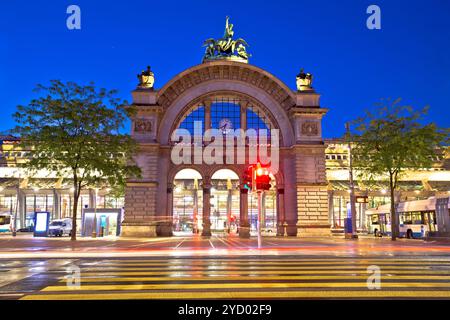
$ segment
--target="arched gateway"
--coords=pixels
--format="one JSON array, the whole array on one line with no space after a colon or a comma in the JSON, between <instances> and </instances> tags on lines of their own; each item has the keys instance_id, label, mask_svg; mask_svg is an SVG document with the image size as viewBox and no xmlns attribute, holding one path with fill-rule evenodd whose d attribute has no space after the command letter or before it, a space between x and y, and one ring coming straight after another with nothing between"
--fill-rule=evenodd
<instances>
[{"instance_id":1,"label":"arched gateway","mask_svg":"<svg viewBox=\"0 0 450 320\"><path fill-rule=\"evenodd\" d=\"M265 222L276 234L294 236L329 235L327 183L325 172L325 148L321 133L321 119L327 111L319 106L319 95L311 87L312 76L303 72L297 77L297 91L291 90L281 81L266 71L247 63L248 55L243 48L242 39L232 40L232 31L224 35L230 39L209 40L203 63L184 71L176 76L159 90L153 89L153 74L149 69L140 75L140 85L132 92L133 106L138 110L132 121L132 136L139 142L139 151L135 158L142 171L142 178L128 181L125 199L125 219L122 225L122 236L136 236L140 237L169 236L181 231L210 235L214 231L228 231L232 228L242 237L248 237L252 228L253 206L252 197L242 183L242 177L251 160L247 152L243 163L237 160L238 141L236 137L226 140L240 128L257 134L255 140L248 136L244 144L244 150L248 150L255 141L258 147L279 145L279 159L276 172L273 176L273 186L267 196ZM207 129L217 129L224 141L231 141L235 152L230 157L226 150L220 157L215 150L210 155L224 159L213 163L205 162L205 154L213 140L204 139ZM267 141L261 139L261 129L269 133L277 131L279 136L269 136ZM192 136L190 141L173 132L181 132ZM227 48L225 44L235 41L237 47ZM196 158L196 147L202 155ZM184 161L174 159L174 155L181 157Z\"/></svg>"}]
</instances>

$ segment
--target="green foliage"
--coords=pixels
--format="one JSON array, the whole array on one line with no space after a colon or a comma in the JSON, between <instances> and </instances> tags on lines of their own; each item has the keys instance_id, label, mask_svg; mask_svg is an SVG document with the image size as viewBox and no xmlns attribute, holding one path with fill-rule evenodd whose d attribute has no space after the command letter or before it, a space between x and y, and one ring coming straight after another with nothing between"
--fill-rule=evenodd
<instances>
[{"instance_id":1,"label":"green foliage","mask_svg":"<svg viewBox=\"0 0 450 320\"><path fill-rule=\"evenodd\" d=\"M403 171L431 167L432 163L432 157L439 146L448 142L449 129L440 129L433 123L424 125L420 122L427 113L428 107L415 112L411 106L400 106L400 98L394 101L387 99L376 105L380 108L376 114L367 111L365 116L354 121L356 132L346 137L354 143L353 147L354 167L370 175L393 175L397 178ZM398 179L396 178L394 187L397 187Z\"/></svg>"},{"instance_id":2,"label":"green foliage","mask_svg":"<svg viewBox=\"0 0 450 320\"><path fill-rule=\"evenodd\" d=\"M404 171L432 167L432 157L441 145L449 143L449 129L440 129L434 123L422 124L423 119L429 107L416 111L410 106L402 106L399 99L393 101L386 98L376 105L380 108L376 114L367 111L365 116L357 119L353 123L357 132L346 136L347 141L352 143L352 153L354 160L354 168L360 171L369 182L375 177L386 177L390 186L392 208L394 208L394 192L397 188L399 178Z\"/></svg>"},{"instance_id":3,"label":"green foliage","mask_svg":"<svg viewBox=\"0 0 450 320\"><path fill-rule=\"evenodd\" d=\"M135 141L128 135L119 133L127 116L133 115L135 110L124 108L125 102L115 97L116 90L96 89L93 84L82 86L72 82L64 83L58 80L53 80L49 87L38 85L37 92L42 93L41 97L34 99L26 106L18 106L17 111L13 116L17 123L13 133L20 135L23 148L31 150L33 155L23 166L29 170L47 169L56 172L60 176L73 178L75 203L78 199L81 189L107 181L111 187L121 189L125 184L127 178L140 176L140 170L133 162L132 157L137 147Z\"/></svg>"}]
</instances>

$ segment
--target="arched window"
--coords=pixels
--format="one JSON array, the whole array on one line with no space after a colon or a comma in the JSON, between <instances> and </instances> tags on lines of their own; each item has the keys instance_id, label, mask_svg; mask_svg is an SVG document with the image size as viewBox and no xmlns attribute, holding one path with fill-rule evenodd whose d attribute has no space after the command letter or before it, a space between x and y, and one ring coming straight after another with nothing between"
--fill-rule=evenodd
<instances>
[{"instance_id":1,"label":"arched window","mask_svg":"<svg viewBox=\"0 0 450 320\"><path fill-rule=\"evenodd\" d=\"M247 101L236 98L222 97L217 97L215 98L205 100L194 108L183 118L178 127L189 131L193 136L195 121L200 122L202 129L201 133L203 136L205 129L206 119L208 116L211 128L222 130L225 133L230 130L245 128L246 129L255 129L258 134L258 129L266 129L270 138L270 131L273 127L267 115L258 107L252 104ZM245 126L242 126L241 121L241 106L245 106L246 121ZM206 104L209 108L205 107Z\"/></svg>"},{"instance_id":2,"label":"arched window","mask_svg":"<svg viewBox=\"0 0 450 320\"><path fill-rule=\"evenodd\" d=\"M189 113L180 124L179 128L188 130L191 134L192 135L194 135L194 123L197 121L201 122L202 130L202 134L204 133L205 127L205 109L204 107L200 105Z\"/></svg>"}]
</instances>

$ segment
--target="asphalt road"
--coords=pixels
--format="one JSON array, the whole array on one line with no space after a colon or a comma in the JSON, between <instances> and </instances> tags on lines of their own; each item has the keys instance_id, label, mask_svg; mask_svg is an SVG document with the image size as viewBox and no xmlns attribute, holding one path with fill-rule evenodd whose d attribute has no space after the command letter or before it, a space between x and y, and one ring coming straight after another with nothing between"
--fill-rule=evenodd
<instances>
[{"instance_id":1,"label":"asphalt road","mask_svg":"<svg viewBox=\"0 0 450 320\"><path fill-rule=\"evenodd\" d=\"M393 243L386 239L367 238L358 240L326 239L264 238L263 249L257 249L255 239L240 239L236 237L216 236L210 238L186 237L133 240L105 239L84 239L74 243L67 239L37 239L26 237L14 238L3 236L0 240L0 299L40 300L45 299L243 299L251 298L270 299L337 299L372 298L379 299L414 298L450 299L450 244L419 241L398 241Z\"/></svg>"}]
</instances>

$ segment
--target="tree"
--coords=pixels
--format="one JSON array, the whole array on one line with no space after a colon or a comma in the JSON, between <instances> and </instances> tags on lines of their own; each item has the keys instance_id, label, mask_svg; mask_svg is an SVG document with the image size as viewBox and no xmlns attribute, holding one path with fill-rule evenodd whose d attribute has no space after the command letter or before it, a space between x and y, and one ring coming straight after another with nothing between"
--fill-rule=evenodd
<instances>
[{"instance_id":1,"label":"tree","mask_svg":"<svg viewBox=\"0 0 450 320\"><path fill-rule=\"evenodd\" d=\"M366 111L366 115L357 119L353 122L357 133L350 134L349 138L353 146L353 154L355 161L355 168L361 172L363 176L371 178L376 177L388 177L389 183L391 206L390 213L392 240L396 240L398 232L398 221L395 212L395 192L398 187L399 178L405 170L427 168L432 165L432 157L443 143L448 143L449 129L439 129L433 122L425 125L421 124L429 107L416 111L410 106L400 106L401 99L394 100L384 99L376 105L380 108L376 114Z\"/></svg>"},{"instance_id":2,"label":"tree","mask_svg":"<svg viewBox=\"0 0 450 320\"><path fill-rule=\"evenodd\" d=\"M91 187L106 182L112 187L125 185L127 178L140 176L140 169L133 163L132 156L138 146L129 135L119 133L127 116L131 116L134 110L124 107L124 102L115 97L116 90L96 89L93 84L82 86L72 82L64 83L58 80L52 80L49 86L38 85L36 91L44 93L40 98L34 99L26 106L18 106L13 116L17 124L13 131L20 135L22 147L32 150L32 156L23 166L29 171L47 169L55 172L61 177L72 179L73 187L73 231L70 239L76 240L77 207L82 188Z\"/></svg>"}]
</instances>

